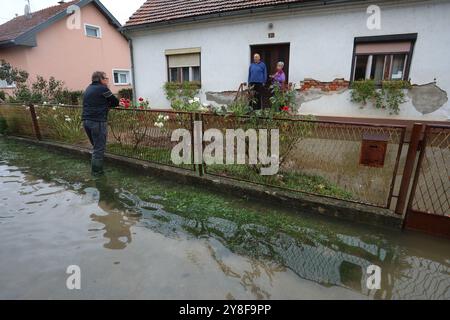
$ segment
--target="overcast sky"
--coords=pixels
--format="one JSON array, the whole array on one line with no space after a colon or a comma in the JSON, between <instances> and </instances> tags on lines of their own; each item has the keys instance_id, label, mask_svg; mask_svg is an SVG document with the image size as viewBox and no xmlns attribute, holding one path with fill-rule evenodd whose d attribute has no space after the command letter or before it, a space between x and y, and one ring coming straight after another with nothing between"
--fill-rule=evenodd
<instances>
[{"instance_id":1,"label":"overcast sky","mask_svg":"<svg viewBox=\"0 0 450 320\"><path fill-rule=\"evenodd\" d=\"M100 0L111 13L123 24L127 21L130 16L146 1L144 0ZM23 15L25 4L28 2L24 0L0 0L0 25L15 17L15 14ZM57 5L58 0L30 0L30 3L32 11L36 11L53 5ZM69 3L69 0L65 1Z\"/></svg>"}]
</instances>

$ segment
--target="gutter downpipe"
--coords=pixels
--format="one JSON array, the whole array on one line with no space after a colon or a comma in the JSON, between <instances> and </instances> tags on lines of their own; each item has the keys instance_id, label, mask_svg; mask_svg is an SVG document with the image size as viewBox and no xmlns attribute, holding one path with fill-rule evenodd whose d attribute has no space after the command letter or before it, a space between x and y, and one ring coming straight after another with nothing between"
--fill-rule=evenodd
<instances>
[{"instance_id":1,"label":"gutter downpipe","mask_svg":"<svg viewBox=\"0 0 450 320\"><path fill-rule=\"evenodd\" d=\"M134 56L134 50L132 40L131 38L128 38L129 47L130 51L131 65L131 70L132 76L131 74L132 81L133 102L137 102L136 89L135 71Z\"/></svg>"}]
</instances>

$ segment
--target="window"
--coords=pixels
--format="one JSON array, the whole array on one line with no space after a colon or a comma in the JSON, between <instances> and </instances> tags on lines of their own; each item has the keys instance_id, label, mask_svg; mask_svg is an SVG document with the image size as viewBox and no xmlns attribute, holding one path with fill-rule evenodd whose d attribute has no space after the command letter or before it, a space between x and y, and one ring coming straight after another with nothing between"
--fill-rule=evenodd
<instances>
[{"instance_id":1,"label":"window","mask_svg":"<svg viewBox=\"0 0 450 320\"><path fill-rule=\"evenodd\" d=\"M9 84L8 84L6 80L0 80L0 89L5 89L16 88L16 87L15 83Z\"/></svg>"},{"instance_id":2,"label":"window","mask_svg":"<svg viewBox=\"0 0 450 320\"><path fill-rule=\"evenodd\" d=\"M130 75L130 71L128 70L113 70L114 82L115 85L129 85L131 84Z\"/></svg>"},{"instance_id":3,"label":"window","mask_svg":"<svg viewBox=\"0 0 450 320\"><path fill-rule=\"evenodd\" d=\"M97 26L85 24L85 35L89 37L97 38L101 38L101 28Z\"/></svg>"},{"instance_id":4,"label":"window","mask_svg":"<svg viewBox=\"0 0 450 320\"><path fill-rule=\"evenodd\" d=\"M201 80L200 57L200 53L199 49L194 48L192 49L168 50L167 49L166 53L168 64L168 82L200 82Z\"/></svg>"},{"instance_id":5,"label":"window","mask_svg":"<svg viewBox=\"0 0 450 320\"><path fill-rule=\"evenodd\" d=\"M411 35L401 36L387 36L387 40L383 41L382 37L365 38L362 40L355 39L355 51L353 63L352 77L352 81L371 79L379 83L385 80L408 80L410 64L414 43L417 35Z\"/></svg>"}]
</instances>

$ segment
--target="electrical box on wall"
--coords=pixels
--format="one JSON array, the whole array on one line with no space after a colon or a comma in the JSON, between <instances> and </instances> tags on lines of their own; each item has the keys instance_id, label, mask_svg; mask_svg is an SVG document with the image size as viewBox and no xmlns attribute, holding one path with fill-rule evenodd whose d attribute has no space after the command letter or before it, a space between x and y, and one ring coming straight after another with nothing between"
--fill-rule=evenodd
<instances>
[{"instance_id":1,"label":"electrical box on wall","mask_svg":"<svg viewBox=\"0 0 450 320\"><path fill-rule=\"evenodd\" d=\"M384 165L387 151L387 147L389 138L387 135L379 134L373 134L367 133L363 135L361 148L360 161L360 165L372 167L382 168Z\"/></svg>"}]
</instances>

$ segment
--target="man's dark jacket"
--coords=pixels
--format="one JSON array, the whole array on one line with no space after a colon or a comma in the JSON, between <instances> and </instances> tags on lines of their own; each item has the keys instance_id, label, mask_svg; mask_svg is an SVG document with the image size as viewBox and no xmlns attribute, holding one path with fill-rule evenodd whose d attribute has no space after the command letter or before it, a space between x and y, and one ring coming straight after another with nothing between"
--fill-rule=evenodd
<instances>
[{"instance_id":1,"label":"man's dark jacket","mask_svg":"<svg viewBox=\"0 0 450 320\"><path fill-rule=\"evenodd\" d=\"M83 103L83 107L82 120L88 120L100 122L106 122L109 110L111 108L117 107L119 105L119 101L112 93L107 87L98 82L93 82L86 90L84 94Z\"/></svg>"}]
</instances>

